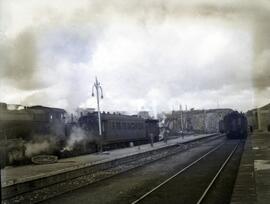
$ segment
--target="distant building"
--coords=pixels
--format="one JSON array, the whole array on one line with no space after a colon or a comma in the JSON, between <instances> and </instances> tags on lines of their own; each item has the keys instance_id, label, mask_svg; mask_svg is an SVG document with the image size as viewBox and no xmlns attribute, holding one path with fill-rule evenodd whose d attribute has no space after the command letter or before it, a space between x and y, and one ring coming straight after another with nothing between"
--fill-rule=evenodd
<instances>
[{"instance_id":1,"label":"distant building","mask_svg":"<svg viewBox=\"0 0 270 204\"><path fill-rule=\"evenodd\" d=\"M116 114L120 115L118 114L123 115L131 115L129 114L125 111L113 111L112 113ZM108 111L108 113L109 113L109 112Z\"/></svg>"},{"instance_id":2,"label":"distant building","mask_svg":"<svg viewBox=\"0 0 270 204\"><path fill-rule=\"evenodd\" d=\"M95 108L77 108L75 111L75 116L78 117L82 116L83 115L87 115L87 113L93 113L95 110Z\"/></svg>"},{"instance_id":3,"label":"distant building","mask_svg":"<svg viewBox=\"0 0 270 204\"><path fill-rule=\"evenodd\" d=\"M139 116L137 117L140 117L144 119L150 119L151 118L148 111L139 111L137 115Z\"/></svg>"},{"instance_id":4,"label":"distant building","mask_svg":"<svg viewBox=\"0 0 270 204\"><path fill-rule=\"evenodd\" d=\"M173 111L171 114L167 114L167 117L165 121L165 125L171 130L172 134L182 131L187 132L185 131L190 132L191 131L197 133L211 133L218 132L219 130L219 121L222 120L225 115L232 111L232 109L218 109L198 110L192 109L188 111L186 110Z\"/></svg>"},{"instance_id":5,"label":"distant building","mask_svg":"<svg viewBox=\"0 0 270 204\"><path fill-rule=\"evenodd\" d=\"M66 122L70 123L77 122L80 117L89 114L87 113L92 113L96 110L93 108L78 108L72 113L68 113L66 116Z\"/></svg>"},{"instance_id":6,"label":"distant building","mask_svg":"<svg viewBox=\"0 0 270 204\"><path fill-rule=\"evenodd\" d=\"M246 115L247 115L248 122L249 126L252 130L266 131L270 132L270 103L262 107L254 109L248 111Z\"/></svg>"}]
</instances>

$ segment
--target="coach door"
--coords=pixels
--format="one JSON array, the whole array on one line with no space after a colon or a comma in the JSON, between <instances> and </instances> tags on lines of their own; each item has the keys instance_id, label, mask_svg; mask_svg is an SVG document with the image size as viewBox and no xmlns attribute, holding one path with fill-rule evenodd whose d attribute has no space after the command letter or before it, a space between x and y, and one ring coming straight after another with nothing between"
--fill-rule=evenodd
<instances>
[{"instance_id":1,"label":"coach door","mask_svg":"<svg viewBox=\"0 0 270 204\"><path fill-rule=\"evenodd\" d=\"M102 120L101 124L101 128L103 137L106 137L108 128L108 121L106 120Z\"/></svg>"}]
</instances>

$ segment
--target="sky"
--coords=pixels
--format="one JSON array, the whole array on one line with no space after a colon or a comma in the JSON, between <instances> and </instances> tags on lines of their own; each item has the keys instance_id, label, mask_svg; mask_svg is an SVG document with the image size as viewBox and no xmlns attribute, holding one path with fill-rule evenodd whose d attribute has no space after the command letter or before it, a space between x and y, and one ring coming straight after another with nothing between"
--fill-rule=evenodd
<instances>
[{"instance_id":1,"label":"sky","mask_svg":"<svg viewBox=\"0 0 270 204\"><path fill-rule=\"evenodd\" d=\"M180 106L197 109L220 108L230 108L244 111L269 103L270 83L270 74L269 70L270 60L270 3L266 0L251 1L245 0L192 0L188 1L164 0L151 0L147 1L131 0L124 1L116 0L109 1L87 0L78 1L72 0L37 1L31 0L1 0L0 8L0 101L13 104L32 105L42 105L63 108L71 111L77 107L96 107L96 99L91 96L92 88L96 75L104 91L104 97L101 101L102 110L109 111L122 111L131 112L143 110L148 110L155 114L162 111L178 110Z\"/></svg>"}]
</instances>

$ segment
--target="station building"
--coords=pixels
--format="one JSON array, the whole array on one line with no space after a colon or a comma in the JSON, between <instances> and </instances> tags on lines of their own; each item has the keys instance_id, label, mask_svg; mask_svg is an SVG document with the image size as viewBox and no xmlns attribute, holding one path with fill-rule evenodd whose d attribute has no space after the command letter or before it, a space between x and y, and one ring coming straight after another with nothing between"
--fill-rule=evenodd
<instances>
[{"instance_id":1,"label":"station building","mask_svg":"<svg viewBox=\"0 0 270 204\"><path fill-rule=\"evenodd\" d=\"M270 132L270 103L266 105L265 106L248 111L246 115L247 115L248 123L251 131L252 130L256 130L264 132Z\"/></svg>"},{"instance_id":2,"label":"station building","mask_svg":"<svg viewBox=\"0 0 270 204\"><path fill-rule=\"evenodd\" d=\"M214 133L219 131L219 121L222 120L225 115L232 111L232 109L213 109L201 110L189 109L191 110L186 110L172 111L172 113L166 115L167 117L165 123L168 128L173 132L171 133L176 133L180 131L200 133Z\"/></svg>"}]
</instances>

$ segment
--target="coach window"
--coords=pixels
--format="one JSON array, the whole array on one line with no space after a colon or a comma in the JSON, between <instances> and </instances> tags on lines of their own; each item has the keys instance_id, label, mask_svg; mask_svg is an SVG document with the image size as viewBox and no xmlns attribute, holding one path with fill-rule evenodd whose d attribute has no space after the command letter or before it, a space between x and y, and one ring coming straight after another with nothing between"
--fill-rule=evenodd
<instances>
[{"instance_id":1,"label":"coach window","mask_svg":"<svg viewBox=\"0 0 270 204\"><path fill-rule=\"evenodd\" d=\"M65 114L61 114L60 116L63 121L65 118Z\"/></svg>"},{"instance_id":2,"label":"coach window","mask_svg":"<svg viewBox=\"0 0 270 204\"><path fill-rule=\"evenodd\" d=\"M58 121L60 119L60 115L59 114L55 114L55 117Z\"/></svg>"},{"instance_id":3,"label":"coach window","mask_svg":"<svg viewBox=\"0 0 270 204\"><path fill-rule=\"evenodd\" d=\"M123 127L121 122L119 122L119 129L122 129Z\"/></svg>"}]
</instances>

